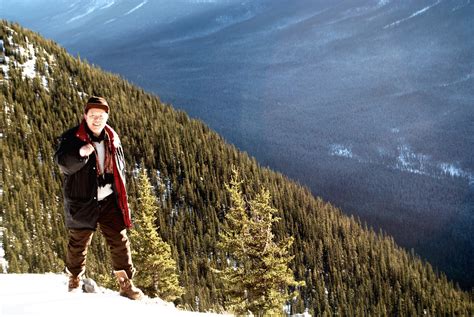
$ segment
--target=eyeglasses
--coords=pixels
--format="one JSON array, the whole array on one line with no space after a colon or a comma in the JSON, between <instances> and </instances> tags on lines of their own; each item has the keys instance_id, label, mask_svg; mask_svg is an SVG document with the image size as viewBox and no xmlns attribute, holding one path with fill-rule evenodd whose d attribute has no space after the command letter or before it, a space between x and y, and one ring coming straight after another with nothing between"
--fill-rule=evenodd
<instances>
[{"instance_id":1,"label":"eyeglasses","mask_svg":"<svg viewBox=\"0 0 474 317\"><path fill-rule=\"evenodd\" d=\"M104 114L96 115L88 115L88 118L93 120L96 121L102 121L107 119L108 118L108 114L106 113L102 113Z\"/></svg>"}]
</instances>

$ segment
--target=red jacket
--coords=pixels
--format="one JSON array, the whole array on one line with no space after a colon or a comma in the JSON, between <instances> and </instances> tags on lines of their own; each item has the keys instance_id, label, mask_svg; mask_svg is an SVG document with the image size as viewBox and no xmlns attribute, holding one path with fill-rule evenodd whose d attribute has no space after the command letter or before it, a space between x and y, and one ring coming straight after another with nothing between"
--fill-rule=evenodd
<instances>
[{"instance_id":1,"label":"red jacket","mask_svg":"<svg viewBox=\"0 0 474 317\"><path fill-rule=\"evenodd\" d=\"M71 229L95 229L97 225L98 215L96 211L97 201L97 175L95 170L96 164L95 154L93 153L88 157L80 157L79 150L82 146L92 142L87 132L85 119L79 125L65 132L60 138L60 142L54 157L64 175L64 179L63 188L66 226ZM113 166L114 181L113 186L118 205L123 215L124 223L128 229L132 226L129 207L127 197L125 175L125 160L123 151L118 134L109 126L106 124L105 131L112 147L112 153L114 157Z\"/></svg>"}]
</instances>

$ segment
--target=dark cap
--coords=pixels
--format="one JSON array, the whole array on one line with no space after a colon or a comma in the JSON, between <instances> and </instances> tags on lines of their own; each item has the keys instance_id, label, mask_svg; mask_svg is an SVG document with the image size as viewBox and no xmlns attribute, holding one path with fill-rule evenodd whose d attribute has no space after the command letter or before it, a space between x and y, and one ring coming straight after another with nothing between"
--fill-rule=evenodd
<instances>
[{"instance_id":1,"label":"dark cap","mask_svg":"<svg viewBox=\"0 0 474 317\"><path fill-rule=\"evenodd\" d=\"M87 113L89 109L93 108L97 108L102 109L106 112L108 113L109 111L109 106L107 102L103 97L91 96L88 100L86 104L84 109L84 113Z\"/></svg>"}]
</instances>

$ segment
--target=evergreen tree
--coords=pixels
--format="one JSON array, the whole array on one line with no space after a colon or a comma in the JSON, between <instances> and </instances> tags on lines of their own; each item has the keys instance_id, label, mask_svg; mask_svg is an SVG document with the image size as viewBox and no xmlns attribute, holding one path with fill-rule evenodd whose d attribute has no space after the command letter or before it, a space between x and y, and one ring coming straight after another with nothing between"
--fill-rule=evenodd
<instances>
[{"instance_id":1,"label":"evergreen tree","mask_svg":"<svg viewBox=\"0 0 474 317\"><path fill-rule=\"evenodd\" d=\"M138 196L136 205L135 218L135 226L130 232L130 237L133 244L133 255L134 261L138 269L135 279L136 283L147 294L153 296L157 296L167 301L172 301L176 299L184 293L183 288L179 286L178 276L176 272L176 263L172 256L170 245L162 240L158 233L155 225L158 208L151 184L144 168L139 173Z\"/></svg>"},{"instance_id":2,"label":"evergreen tree","mask_svg":"<svg viewBox=\"0 0 474 317\"><path fill-rule=\"evenodd\" d=\"M231 198L231 207L226 216L226 223L220 235L220 247L226 254L228 261L228 265L221 273L224 283L226 298L226 306L232 311L238 314L245 314L250 312L255 315L283 315L283 304L292 297L296 297L296 293L288 293L289 287L303 286L305 282L296 282L292 271L288 266L293 257L288 254L293 241L292 237L276 244L272 230L272 225L281 219L276 216L277 210L270 206L270 195L268 190L262 189L253 200L246 204L240 187L242 183L239 179L238 173L234 170L230 185L226 186Z\"/></svg>"}]
</instances>

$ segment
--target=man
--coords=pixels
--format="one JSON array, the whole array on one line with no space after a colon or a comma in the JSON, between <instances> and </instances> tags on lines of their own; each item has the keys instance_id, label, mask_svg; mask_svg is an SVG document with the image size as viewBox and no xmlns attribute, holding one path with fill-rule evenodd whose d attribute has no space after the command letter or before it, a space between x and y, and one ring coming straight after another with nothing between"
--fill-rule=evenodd
<instances>
[{"instance_id":1,"label":"man","mask_svg":"<svg viewBox=\"0 0 474 317\"><path fill-rule=\"evenodd\" d=\"M133 299L140 299L143 295L142 291L134 286L131 280L135 272L132 262L129 240L125 229L132 227L125 186L125 161L123 151L118 135L107 123L110 106L104 98L94 96L89 98L85 106L83 119L80 125L68 130L60 138L60 143L54 157L64 175L63 189L64 193L65 220L69 233L69 240L66 261L66 268L69 275L69 291L80 290L81 277L85 271L87 250L95 230L99 227L110 248L113 268L120 286L120 295Z\"/></svg>"}]
</instances>

